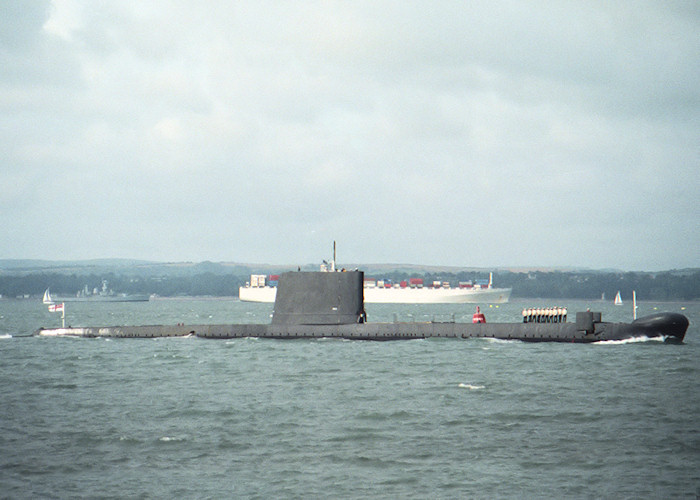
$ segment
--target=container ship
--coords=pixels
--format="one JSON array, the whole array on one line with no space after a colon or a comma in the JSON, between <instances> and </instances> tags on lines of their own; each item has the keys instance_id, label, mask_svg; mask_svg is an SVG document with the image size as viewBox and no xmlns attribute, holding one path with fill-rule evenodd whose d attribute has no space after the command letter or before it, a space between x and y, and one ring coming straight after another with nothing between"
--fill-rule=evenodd
<instances>
[{"instance_id":1,"label":"container ship","mask_svg":"<svg viewBox=\"0 0 700 500\"><path fill-rule=\"evenodd\" d=\"M363 294L365 303L397 303L414 304L447 303L505 303L509 301L512 288L493 288L493 278L491 272L488 280L478 280L474 282L460 282L457 287L452 287L449 282L435 281L426 284L422 278L416 278L395 282L388 280L369 278L364 279ZM279 275L264 275L254 274L245 286L239 288L239 297L241 301L275 303ZM327 263L321 266L321 271L329 271Z\"/></svg>"}]
</instances>

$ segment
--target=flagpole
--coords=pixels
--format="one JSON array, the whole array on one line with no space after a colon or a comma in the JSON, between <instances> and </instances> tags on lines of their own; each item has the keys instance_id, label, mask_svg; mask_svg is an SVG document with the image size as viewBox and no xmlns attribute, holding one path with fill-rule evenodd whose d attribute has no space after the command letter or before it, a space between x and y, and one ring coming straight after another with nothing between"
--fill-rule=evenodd
<instances>
[{"instance_id":1,"label":"flagpole","mask_svg":"<svg viewBox=\"0 0 700 500\"><path fill-rule=\"evenodd\" d=\"M62 328L66 329L65 328L65 303L61 303L60 306L57 304L53 303L48 306L49 313L50 312L57 312L59 311L59 309L62 314L61 318L62 320Z\"/></svg>"}]
</instances>

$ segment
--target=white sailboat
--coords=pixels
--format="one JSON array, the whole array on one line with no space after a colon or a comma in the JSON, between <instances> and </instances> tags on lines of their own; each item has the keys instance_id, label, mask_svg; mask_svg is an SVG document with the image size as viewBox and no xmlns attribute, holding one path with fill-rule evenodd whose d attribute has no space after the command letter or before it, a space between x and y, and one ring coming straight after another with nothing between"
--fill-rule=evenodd
<instances>
[{"instance_id":1,"label":"white sailboat","mask_svg":"<svg viewBox=\"0 0 700 500\"><path fill-rule=\"evenodd\" d=\"M45 304L53 304L54 302L51 297L49 289L47 288L44 294L42 302Z\"/></svg>"},{"instance_id":2,"label":"white sailboat","mask_svg":"<svg viewBox=\"0 0 700 500\"><path fill-rule=\"evenodd\" d=\"M621 297L620 291L618 291L615 297L614 301L614 305L623 305L623 303Z\"/></svg>"}]
</instances>

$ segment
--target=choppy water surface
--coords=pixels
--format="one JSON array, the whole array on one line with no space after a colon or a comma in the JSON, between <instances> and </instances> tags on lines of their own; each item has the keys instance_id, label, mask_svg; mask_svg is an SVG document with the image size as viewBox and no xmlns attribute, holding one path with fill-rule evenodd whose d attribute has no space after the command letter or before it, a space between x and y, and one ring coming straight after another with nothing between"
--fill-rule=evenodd
<instances>
[{"instance_id":1,"label":"choppy water surface","mask_svg":"<svg viewBox=\"0 0 700 500\"><path fill-rule=\"evenodd\" d=\"M694 498L700 491L700 304L640 304L640 315L659 310L684 312L692 324L684 345L669 345L654 341L589 345L547 344L477 340L425 340L385 342L318 340L87 339L20 337L42 326L58 326L60 319L35 302L0 300L0 497L256 498L373 497L458 498L469 497ZM68 304L67 322L76 325L268 322L272 306L231 301L174 300L127 304ZM367 305L369 320L470 320L473 306L413 306ZM516 320L523 306L566 305L572 313L587 307L603 311L604 320L629 320L631 310L601 303L532 301L483 308L491 321Z\"/></svg>"}]
</instances>

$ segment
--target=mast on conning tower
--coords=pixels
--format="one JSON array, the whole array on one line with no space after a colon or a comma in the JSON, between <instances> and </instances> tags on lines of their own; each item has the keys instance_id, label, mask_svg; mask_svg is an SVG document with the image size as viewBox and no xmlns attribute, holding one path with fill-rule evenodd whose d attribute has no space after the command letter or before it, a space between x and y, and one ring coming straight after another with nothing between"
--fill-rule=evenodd
<instances>
[{"instance_id":1,"label":"mast on conning tower","mask_svg":"<svg viewBox=\"0 0 700 500\"><path fill-rule=\"evenodd\" d=\"M335 266L336 260L336 242L334 239L333 246L333 257L331 261L331 272L335 272L336 268Z\"/></svg>"}]
</instances>

